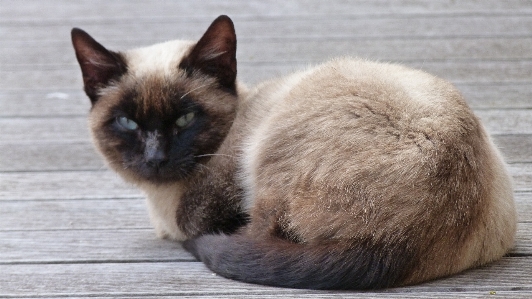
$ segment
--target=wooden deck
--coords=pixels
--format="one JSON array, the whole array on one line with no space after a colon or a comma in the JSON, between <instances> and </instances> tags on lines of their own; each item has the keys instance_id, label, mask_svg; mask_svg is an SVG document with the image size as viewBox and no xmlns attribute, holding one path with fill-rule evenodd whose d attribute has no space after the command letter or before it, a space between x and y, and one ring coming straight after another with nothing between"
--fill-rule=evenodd
<instances>
[{"instance_id":1,"label":"wooden deck","mask_svg":"<svg viewBox=\"0 0 532 299\"><path fill-rule=\"evenodd\" d=\"M0 298L129 297L154 298L164 297L223 298L344 298L367 297L381 298L416 297L532 298L532 1L510 0L455 1L443 0L275 1L224 0L188 1L66 1L19 0L0 2ZM235 22L238 38L239 78L249 84L337 56L350 55L385 61L398 62L436 74L455 83L484 122L505 155L515 182L515 196L519 213L516 248L499 262L452 277L417 286L374 292L325 292L272 288L231 281L214 275L176 243L157 239L149 223L142 195L105 168L89 141L86 122L89 101L83 93L81 77L70 42L70 29L75 26L83 28L108 47L119 50L178 38L197 39L218 14L229 14Z\"/></svg>"}]
</instances>

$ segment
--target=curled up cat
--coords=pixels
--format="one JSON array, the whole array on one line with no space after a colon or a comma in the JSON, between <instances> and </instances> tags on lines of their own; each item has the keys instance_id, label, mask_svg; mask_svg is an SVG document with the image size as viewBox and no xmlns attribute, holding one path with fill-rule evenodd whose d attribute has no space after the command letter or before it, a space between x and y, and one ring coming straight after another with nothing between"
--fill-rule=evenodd
<instances>
[{"instance_id":1,"label":"curled up cat","mask_svg":"<svg viewBox=\"0 0 532 299\"><path fill-rule=\"evenodd\" d=\"M85 91L92 104L89 123L95 145L112 169L146 193L151 220L158 236L183 241L185 248L219 275L247 282L284 287L323 289L367 289L410 285L446 276L499 259L513 246L516 224L512 184L501 156L483 126L460 94L450 83L421 71L398 65L348 58L335 59L308 69L261 83L249 90L237 81L236 36L232 21L226 16L219 16L197 42L174 41L122 52L109 51L81 29L72 29L72 40L83 77Z\"/></svg>"}]
</instances>

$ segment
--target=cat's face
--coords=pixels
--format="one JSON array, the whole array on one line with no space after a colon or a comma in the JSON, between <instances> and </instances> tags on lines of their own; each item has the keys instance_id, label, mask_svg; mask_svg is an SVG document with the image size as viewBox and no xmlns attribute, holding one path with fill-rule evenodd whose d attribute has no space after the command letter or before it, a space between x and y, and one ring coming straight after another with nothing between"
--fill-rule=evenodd
<instances>
[{"instance_id":1,"label":"cat's face","mask_svg":"<svg viewBox=\"0 0 532 299\"><path fill-rule=\"evenodd\" d=\"M93 103L89 119L92 133L96 146L105 157L109 165L127 179L134 182L166 183L184 179L204 164L217 149L225 137L234 119L237 102L236 95L236 41L232 24L228 18L221 17L216 20L198 43L175 41L120 53L110 52L97 43L85 33L77 29L73 30L73 42L83 74L86 92Z\"/></svg>"}]
</instances>

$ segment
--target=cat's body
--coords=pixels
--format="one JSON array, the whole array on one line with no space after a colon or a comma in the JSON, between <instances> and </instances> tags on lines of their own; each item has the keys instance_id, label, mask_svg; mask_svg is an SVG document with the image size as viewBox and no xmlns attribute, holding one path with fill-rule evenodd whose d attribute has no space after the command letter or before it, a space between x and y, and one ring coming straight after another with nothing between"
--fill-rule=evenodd
<instances>
[{"instance_id":1,"label":"cat's body","mask_svg":"<svg viewBox=\"0 0 532 299\"><path fill-rule=\"evenodd\" d=\"M218 18L198 44L165 44L119 54L106 55L108 60L117 55L121 66L111 71L114 75L95 85L85 79L87 93L93 102L91 125L97 146L114 169L128 180L137 184L147 193L151 217L159 235L186 241L184 246L217 274L240 280L271 285L305 288L373 288L406 285L448 275L498 259L513 246L516 223L511 182L500 155L481 124L452 85L425 73L399 66L346 58L334 60L314 68L260 84L247 93L236 84L236 64L230 31L228 19ZM185 164L178 175L165 174L163 164L155 174L139 166L132 170L123 166L127 150L110 127L127 135L136 134L144 165L159 152L166 165L182 153L172 148L188 141L194 165ZM161 133L164 129L143 130L159 118L178 125L177 134ZM74 42L84 76L95 69L83 67L86 57L77 37ZM126 115L114 112L122 105L138 107ZM163 68L153 68L154 63L146 64L156 52ZM163 153L152 145L171 144ZM218 231L234 234L209 235ZM183 98L196 104L181 104ZM91 95L91 89L98 89L97 96Z\"/></svg>"}]
</instances>

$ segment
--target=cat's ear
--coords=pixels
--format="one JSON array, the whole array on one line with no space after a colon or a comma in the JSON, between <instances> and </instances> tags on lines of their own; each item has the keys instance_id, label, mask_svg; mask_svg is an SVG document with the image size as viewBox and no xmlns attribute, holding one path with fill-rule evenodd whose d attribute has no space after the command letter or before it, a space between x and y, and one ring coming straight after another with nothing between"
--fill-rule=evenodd
<instances>
[{"instance_id":1,"label":"cat's ear","mask_svg":"<svg viewBox=\"0 0 532 299\"><path fill-rule=\"evenodd\" d=\"M96 41L88 34L84 31L74 27L71 32L72 42L82 73L85 91L93 104L97 101L99 89L108 85L111 80L119 77L126 72L127 67L120 54L112 52L108 50Z\"/></svg>"},{"instance_id":2,"label":"cat's ear","mask_svg":"<svg viewBox=\"0 0 532 299\"><path fill-rule=\"evenodd\" d=\"M182 61L179 66L190 74L195 70L199 70L207 75L215 77L222 86L230 89L235 90L235 83L237 71L236 54L236 36L234 26L232 21L228 16L222 15L215 19L204 34L191 51Z\"/></svg>"}]
</instances>

